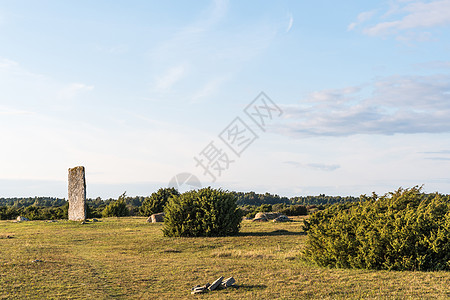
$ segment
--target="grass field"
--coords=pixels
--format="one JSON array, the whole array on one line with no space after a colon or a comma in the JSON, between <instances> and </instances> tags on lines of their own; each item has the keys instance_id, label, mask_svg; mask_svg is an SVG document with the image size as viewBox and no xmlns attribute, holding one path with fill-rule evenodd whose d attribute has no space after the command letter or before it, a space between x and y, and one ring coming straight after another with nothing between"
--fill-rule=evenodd
<instances>
[{"instance_id":1,"label":"grass field","mask_svg":"<svg viewBox=\"0 0 450 300\"><path fill-rule=\"evenodd\" d=\"M324 299L450 299L450 272L396 272L321 268L300 260L299 253L306 238L301 229L302 222L300 218L290 223L255 223L243 221L240 236L216 238L167 238L162 236L161 224L147 224L144 218L110 218L82 225L76 222L62 221L51 223L43 221L16 223L9 221L0 221L0 299L155 299ZM238 286L201 295L190 295L190 288L197 284L210 283L220 276L235 278Z\"/></svg>"}]
</instances>

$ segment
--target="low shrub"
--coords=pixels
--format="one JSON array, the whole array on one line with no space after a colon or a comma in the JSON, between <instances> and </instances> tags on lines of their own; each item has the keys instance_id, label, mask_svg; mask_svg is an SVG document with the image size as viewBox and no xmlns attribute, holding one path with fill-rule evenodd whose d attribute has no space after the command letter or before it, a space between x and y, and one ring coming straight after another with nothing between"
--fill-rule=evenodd
<instances>
[{"instance_id":1,"label":"low shrub","mask_svg":"<svg viewBox=\"0 0 450 300\"><path fill-rule=\"evenodd\" d=\"M279 212L288 216L298 216L307 215L308 213L306 206L302 205L291 205L287 207L278 211Z\"/></svg>"},{"instance_id":2,"label":"low shrub","mask_svg":"<svg viewBox=\"0 0 450 300\"><path fill-rule=\"evenodd\" d=\"M17 208L12 206L4 206L0 207L0 220L11 220L15 219L19 216L22 216L31 220L43 220L68 219L68 203L64 205L59 207L45 207L35 206L21 207Z\"/></svg>"},{"instance_id":3,"label":"low shrub","mask_svg":"<svg viewBox=\"0 0 450 300\"><path fill-rule=\"evenodd\" d=\"M223 236L234 235L238 233L242 216L236 204L236 196L231 193L219 189L219 190L208 187L195 191L190 191L174 197L170 198L164 209L165 217L163 232L165 236L178 237L219 236Z\"/></svg>"},{"instance_id":4,"label":"low shrub","mask_svg":"<svg viewBox=\"0 0 450 300\"><path fill-rule=\"evenodd\" d=\"M375 193L371 197L361 196L360 203L350 203L333 205L322 211L314 213L304 225L308 235L303 255L307 258L322 266L375 269L400 270L450 270L450 199L448 195L432 194L424 194L418 186L410 189L401 189L378 198Z\"/></svg>"},{"instance_id":5,"label":"low shrub","mask_svg":"<svg viewBox=\"0 0 450 300\"><path fill-rule=\"evenodd\" d=\"M123 193L118 199L117 201L113 201L108 205L105 208L102 212L102 216L105 217L122 217L129 216L129 212L128 208L126 204L126 193Z\"/></svg>"},{"instance_id":6,"label":"low shrub","mask_svg":"<svg viewBox=\"0 0 450 300\"><path fill-rule=\"evenodd\" d=\"M160 188L157 192L153 193L150 197L146 197L143 202L140 208L140 215L145 216L149 216L153 214L163 212L164 208L168 201L171 197L180 195L178 191L174 188Z\"/></svg>"}]
</instances>

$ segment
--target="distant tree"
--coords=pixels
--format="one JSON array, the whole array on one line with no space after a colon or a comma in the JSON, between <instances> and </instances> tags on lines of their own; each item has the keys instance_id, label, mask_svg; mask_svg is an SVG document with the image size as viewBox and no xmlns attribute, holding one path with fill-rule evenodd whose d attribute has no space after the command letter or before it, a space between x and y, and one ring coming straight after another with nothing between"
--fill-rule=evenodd
<instances>
[{"instance_id":1,"label":"distant tree","mask_svg":"<svg viewBox=\"0 0 450 300\"><path fill-rule=\"evenodd\" d=\"M303 205L291 205L283 209L279 210L279 212L288 216L296 216L307 215L308 213L307 207Z\"/></svg>"},{"instance_id":2,"label":"distant tree","mask_svg":"<svg viewBox=\"0 0 450 300\"><path fill-rule=\"evenodd\" d=\"M122 217L127 216L129 215L129 211L126 204L126 192L124 192L118 199L117 201L112 202L108 205L105 208L102 213L103 218L104 217Z\"/></svg>"},{"instance_id":3,"label":"distant tree","mask_svg":"<svg viewBox=\"0 0 450 300\"><path fill-rule=\"evenodd\" d=\"M257 210L257 212L272 212L272 205L270 204L264 204L260 206L259 207Z\"/></svg>"},{"instance_id":4,"label":"distant tree","mask_svg":"<svg viewBox=\"0 0 450 300\"><path fill-rule=\"evenodd\" d=\"M166 204L170 198L175 196L179 196L181 194L174 188L160 188L157 192L153 193L150 197L145 198L140 209L140 214L143 216L149 216L153 214L163 212L164 208Z\"/></svg>"}]
</instances>

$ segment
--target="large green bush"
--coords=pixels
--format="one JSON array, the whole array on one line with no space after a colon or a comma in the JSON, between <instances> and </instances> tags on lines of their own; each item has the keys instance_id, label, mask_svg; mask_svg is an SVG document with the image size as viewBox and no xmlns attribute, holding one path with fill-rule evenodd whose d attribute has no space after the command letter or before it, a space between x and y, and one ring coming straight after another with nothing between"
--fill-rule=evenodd
<instances>
[{"instance_id":1,"label":"large green bush","mask_svg":"<svg viewBox=\"0 0 450 300\"><path fill-rule=\"evenodd\" d=\"M219 236L223 236L234 235L238 233L242 216L236 204L236 197L231 193L219 189L219 190L208 187L197 191L190 191L174 197L170 198L164 209L165 217L163 232L165 236L180 237Z\"/></svg>"},{"instance_id":2,"label":"large green bush","mask_svg":"<svg viewBox=\"0 0 450 300\"><path fill-rule=\"evenodd\" d=\"M381 197L374 195L370 197L362 196L360 203L352 203L333 205L323 211L313 214L305 226L308 236L306 247L303 252L305 256L320 265L336 267L398 270L450 270L450 197L438 194L423 194L420 188L415 187L410 189L401 189Z\"/></svg>"},{"instance_id":3,"label":"large green bush","mask_svg":"<svg viewBox=\"0 0 450 300\"><path fill-rule=\"evenodd\" d=\"M167 202L171 197L180 195L178 191L174 188L160 188L157 192L153 193L150 197L146 197L143 202L140 208L140 214L143 216L149 216L153 214L163 212L165 206Z\"/></svg>"}]
</instances>

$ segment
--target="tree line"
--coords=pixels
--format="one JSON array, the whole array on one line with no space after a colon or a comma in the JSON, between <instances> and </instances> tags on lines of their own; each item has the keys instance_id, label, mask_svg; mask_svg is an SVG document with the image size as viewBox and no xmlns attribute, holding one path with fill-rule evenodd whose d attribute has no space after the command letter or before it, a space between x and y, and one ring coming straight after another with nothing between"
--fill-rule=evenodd
<instances>
[{"instance_id":1,"label":"tree line","mask_svg":"<svg viewBox=\"0 0 450 300\"><path fill-rule=\"evenodd\" d=\"M357 201L360 199L353 197L329 196L321 195L315 196L295 197L289 198L270 193L260 194L253 192L229 192L236 198L236 203L247 217L253 217L257 212L272 211L281 211L290 215L301 214L305 214L306 208L316 205L320 208L324 205ZM87 206L87 214L88 218L97 218L112 215L119 210L121 215L134 216L148 216L153 213L161 212L168 196L177 195L172 189L165 189L161 189L147 197L140 196L130 197L124 193L117 199L112 198L106 199L98 198L89 198L86 200ZM65 198L47 197L33 197L17 198L0 198L0 220L13 219L20 215L34 220L41 219L58 219L67 218L68 203ZM165 199L163 202L159 199ZM112 210L111 206L116 208Z\"/></svg>"}]
</instances>

